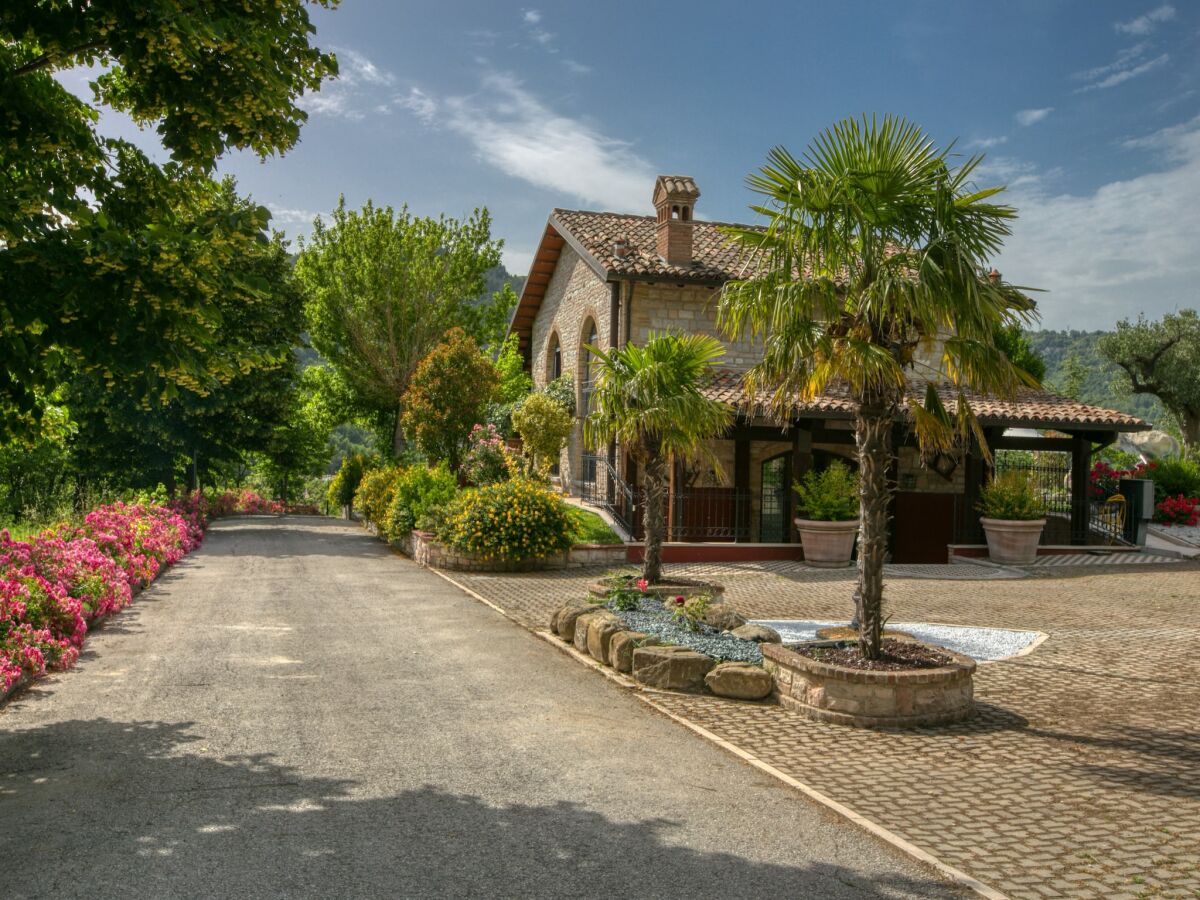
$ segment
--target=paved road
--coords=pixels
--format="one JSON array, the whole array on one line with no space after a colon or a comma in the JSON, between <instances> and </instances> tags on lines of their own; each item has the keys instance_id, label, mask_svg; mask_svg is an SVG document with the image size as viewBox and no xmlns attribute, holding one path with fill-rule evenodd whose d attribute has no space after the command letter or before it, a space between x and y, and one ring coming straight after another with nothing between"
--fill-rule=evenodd
<instances>
[{"instance_id":1,"label":"paved road","mask_svg":"<svg viewBox=\"0 0 1200 900\"><path fill-rule=\"evenodd\" d=\"M21 897L750 897L962 896L921 867L644 707L627 694L352 527L330 520L253 518L224 521L212 529L202 549L173 569L124 613L92 637L77 670L48 679L0 709L0 896Z\"/></svg>"}]
</instances>

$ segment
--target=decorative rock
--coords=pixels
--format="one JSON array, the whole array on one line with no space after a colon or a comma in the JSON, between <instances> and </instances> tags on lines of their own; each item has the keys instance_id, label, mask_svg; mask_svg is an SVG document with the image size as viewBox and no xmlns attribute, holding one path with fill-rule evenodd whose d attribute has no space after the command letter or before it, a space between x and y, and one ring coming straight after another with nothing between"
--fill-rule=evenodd
<instances>
[{"instance_id":1,"label":"decorative rock","mask_svg":"<svg viewBox=\"0 0 1200 900\"><path fill-rule=\"evenodd\" d=\"M705 624L723 631L731 631L746 625L747 620L727 604L719 603L708 606L704 618Z\"/></svg>"},{"instance_id":2,"label":"decorative rock","mask_svg":"<svg viewBox=\"0 0 1200 900\"><path fill-rule=\"evenodd\" d=\"M590 604L575 602L560 609L557 615L556 632L565 642L569 643L573 641L576 629L576 624L579 617L584 614L596 611L597 606Z\"/></svg>"},{"instance_id":3,"label":"decorative rock","mask_svg":"<svg viewBox=\"0 0 1200 900\"><path fill-rule=\"evenodd\" d=\"M774 685L771 675L761 668L746 663L732 662L724 662L711 669L705 676L704 681L710 690L718 696L736 699L755 700L764 698L772 692Z\"/></svg>"},{"instance_id":4,"label":"decorative rock","mask_svg":"<svg viewBox=\"0 0 1200 900\"><path fill-rule=\"evenodd\" d=\"M758 643L769 643L782 644L781 635L775 630L767 626L756 624L746 624L733 629L729 632L736 637Z\"/></svg>"},{"instance_id":5,"label":"decorative rock","mask_svg":"<svg viewBox=\"0 0 1200 900\"><path fill-rule=\"evenodd\" d=\"M653 646L659 644L659 640L644 633L631 631L621 631L612 636L609 647L609 664L618 671L627 674L632 671L634 650L640 646Z\"/></svg>"},{"instance_id":6,"label":"decorative rock","mask_svg":"<svg viewBox=\"0 0 1200 900\"><path fill-rule=\"evenodd\" d=\"M575 619L574 626L573 643L576 649L584 653L588 652L587 640L590 623L593 617L603 614L612 615L607 609L595 608L593 610L584 612Z\"/></svg>"},{"instance_id":7,"label":"decorative rock","mask_svg":"<svg viewBox=\"0 0 1200 900\"><path fill-rule=\"evenodd\" d=\"M589 654L598 661L605 664L609 664L609 652L611 640L614 635L625 630L625 624L615 615L608 611L607 615L594 615L589 617L587 644Z\"/></svg>"},{"instance_id":8,"label":"decorative rock","mask_svg":"<svg viewBox=\"0 0 1200 900\"><path fill-rule=\"evenodd\" d=\"M647 646L634 648L632 662L632 674L636 680L648 686L672 690L698 691L704 688L704 675L717 664L711 657L682 646Z\"/></svg>"}]
</instances>

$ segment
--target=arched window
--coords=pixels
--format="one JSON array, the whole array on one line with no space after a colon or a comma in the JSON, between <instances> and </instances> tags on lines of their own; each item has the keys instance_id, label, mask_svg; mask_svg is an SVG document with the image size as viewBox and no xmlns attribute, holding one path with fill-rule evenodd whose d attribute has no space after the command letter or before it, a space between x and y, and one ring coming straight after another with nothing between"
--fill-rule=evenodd
<instances>
[{"instance_id":1,"label":"arched window","mask_svg":"<svg viewBox=\"0 0 1200 900\"><path fill-rule=\"evenodd\" d=\"M546 359L546 373L548 380L554 380L558 378L563 374L562 361L562 349L557 333L551 335L548 347Z\"/></svg>"},{"instance_id":2,"label":"arched window","mask_svg":"<svg viewBox=\"0 0 1200 900\"><path fill-rule=\"evenodd\" d=\"M579 350L580 358L580 386L581 390L580 415L585 417L590 411L590 405L595 369L593 364L591 352L584 348L588 345L598 347L598 332L594 319L589 319L583 332L584 336Z\"/></svg>"}]
</instances>

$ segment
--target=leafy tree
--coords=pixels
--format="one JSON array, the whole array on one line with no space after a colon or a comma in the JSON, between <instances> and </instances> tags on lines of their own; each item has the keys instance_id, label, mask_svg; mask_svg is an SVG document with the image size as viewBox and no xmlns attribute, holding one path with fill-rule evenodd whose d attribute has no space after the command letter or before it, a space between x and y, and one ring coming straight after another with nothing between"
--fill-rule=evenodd
<instances>
[{"instance_id":1,"label":"leafy tree","mask_svg":"<svg viewBox=\"0 0 1200 900\"><path fill-rule=\"evenodd\" d=\"M32 427L65 362L108 383L135 379L168 398L179 388L195 389L210 378L227 379L243 362L232 343L222 358L202 353L223 324L212 315L210 297L227 287L223 263L239 246L259 239L269 214L255 206L226 219L181 217L179 201L228 148L250 149L265 157L295 144L305 113L296 105L300 95L336 72L336 61L308 44L313 30L304 0L251 0L235 4L197 4L171 0L97 0L85 4L33 0L0 5L0 300L0 435ZM104 70L92 83L95 100L156 128L172 162L160 167L129 143L100 136L96 109L69 93L54 76L64 69L93 63Z\"/></svg>"},{"instance_id":2,"label":"leafy tree","mask_svg":"<svg viewBox=\"0 0 1200 900\"><path fill-rule=\"evenodd\" d=\"M1017 367L1030 374L1039 383L1044 380L1046 373L1046 363L1034 349L1020 323L1015 322L1008 325L999 326L995 329L993 337L994 343Z\"/></svg>"},{"instance_id":3,"label":"leafy tree","mask_svg":"<svg viewBox=\"0 0 1200 900\"><path fill-rule=\"evenodd\" d=\"M1082 400L1088 374L1088 370L1082 362L1078 354L1073 351L1067 355L1063 361L1061 372L1060 389L1063 395L1076 400Z\"/></svg>"},{"instance_id":4,"label":"leafy tree","mask_svg":"<svg viewBox=\"0 0 1200 900\"><path fill-rule=\"evenodd\" d=\"M708 335L653 334L642 348L634 345L603 351L591 346L587 348L596 358L598 372L591 400L591 412L584 422L585 443L597 447L614 439L642 465L645 483L643 576L650 584L660 581L662 573L661 549L666 530L665 507L669 460L673 457L703 457L719 471L719 463L707 443L725 431L733 420L733 410L727 405L707 398L700 389L715 360L725 353L721 343Z\"/></svg>"},{"instance_id":5,"label":"leafy tree","mask_svg":"<svg viewBox=\"0 0 1200 900\"><path fill-rule=\"evenodd\" d=\"M495 363L497 374L499 380L495 400L486 410L486 421L506 437L510 436L514 433L513 412L529 393L533 385L532 378L525 370L523 357L520 352L517 335L511 333L504 341Z\"/></svg>"},{"instance_id":6,"label":"leafy tree","mask_svg":"<svg viewBox=\"0 0 1200 900\"><path fill-rule=\"evenodd\" d=\"M478 209L466 221L414 217L404 207L397 213L391 207L377 208L370 202L360 211L347 210L343 197L328 224L318 218L309 242L304 245L295 269L307 292L307 321L312 344L337 372L353 401L352 411L386 425L392 436L392 450L398 457L404 447L402 399L418 364L452 327L460 327L483 344L497 339L502 332L515 297L507 288L490 301L478 302L487 271L499 262L501 242L490 239L490 214Z\"/></svg>"},{"instance_id":7,"label":"leafy tree","mask_svg":"<svg viewBox=\"0 0 1200 900\"><path fill-rule=\"evenodd\" d=\"M1148 321L1140 315L1135 323L1125 320L1118 322L1115 333L1102 338L1099 344L1099 350L1122 370L1128 390L1136 394L1149 394L1158 397L1164 406L1177 420L1185 443L1189 449L1200 448L1200 317L1194 309L1184 309L1177 313L1164 315L1160 321Z\"/></svg>"},{"instance_id":8,"label":"leafy tree","mask_svg":"<svg viewBox=\"0 0 1200 900\"><path fill-rule=\"evenodd\" d=\"M1008 397L1033 378L1017 369L995 342L996 329L1033 316L1032 303L1011 285L984 276L986 260L998 252L1016 211L990 201L1002 188L975 190L971 179L982 157L972 157L956 170L917 126L891 117L840 121L817 137L800 161L780 147L748 182L766 201L755 209L767 217L767 229L729 228L730 235L756 263L749 278L725 285L718 316L727 334L766 340L763 359L747 376L748 395L766 391L770 406L782 422L791 421L796 399L817 397L833 386L846 391L854 403L861 514L858 597L861 653L869 660L881 654L883 565L888 540L889 475L893 428L906 404L923 450L952 449L971 430L983 441L967 396L972 389ZM916 350L924 340L938 339L953 327L933 368L918 367ZM953 415L944 407L933 385L943 381L957 404ZM922 401L910 395L909 379L929 382Z\"/></svg>"},{"instance_id":9,"label":"leafy tree","mask_svg":"<svg viewBox=\"0 0 1200 900\"><path fill-rule=\"evenodd\" d=\"M280 405L282 409L280 419L273 427L261 455L260 467L270 483L276 485L276 496L286 504L292 499L290 490L297 479L317 476L323 473L331 456L330 440L331 430L330 422L312 388L311 380L302 379L300 385L289 392Z\"/></svg>"},{"instance_id":10,"label":"leafy tree","mask_svg":"<svg viewBox=\"0 0 1200 900\"><path fill-rule=\"evenodd\" d=\"M496 389L497 373L490 360L482 354L476 341L461 328L453 328L447 333L445 341L421 360L412 376L410 385L403 399L404 411L402 425L413 437L420 450L434 463L446 460L452 472L457 473L473 426L479 422Z\"/></svg>"},{"instance_id":11,"label":"leafy tree","mask_svg":"<svg viewBox=\"0 0 1200 900\"><path fill-rule=\"evenodd\" d=\"M525 450L530 454L535 470L544 471L557 459L566 443L574 424L573 418L560 403L541 393L530 395L518 406L513 415L513 422L522 439Z\"/></svg>"}]
</instances>

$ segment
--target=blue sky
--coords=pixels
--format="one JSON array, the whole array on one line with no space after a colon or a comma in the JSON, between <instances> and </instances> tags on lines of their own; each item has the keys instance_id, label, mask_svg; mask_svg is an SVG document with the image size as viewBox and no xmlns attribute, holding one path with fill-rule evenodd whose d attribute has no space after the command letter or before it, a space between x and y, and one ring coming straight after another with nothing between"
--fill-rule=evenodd
<instances>
[{"instance_id":1,"label":"blue sky","mask_svg":"<svg viewBox=\"0 0 1200 900\"><path fill-rule=\"evenodd\" d=\"M955 138L962 153L987 152L980 182L1005 184L1022 217L997 264L1010 281L1048 290L1039 297L1045 327L1108 328L1117 318L1200 305L1200 1L916 0L909 2L634 2L509 4L479 0L428 3L345 0L337 11L314 11L320 46L337 51L343 75L304 102L311 115L298 147L282 158L229 157L221 166L275 213L277 226L296 236L344 193L349 203L408 204L416 213L463 215L479 204L490 207L509 269L524 274L549 210L556 206L648 212L656 173L692 174L703 192L696 214L711 219L747 221L750 198L743 179L776 143L798 152L823 128L844 115L893 112L916 120L943 144ZM122 131L131 127L109 115L109 127Z\"/></svg>"}]
</instances>

